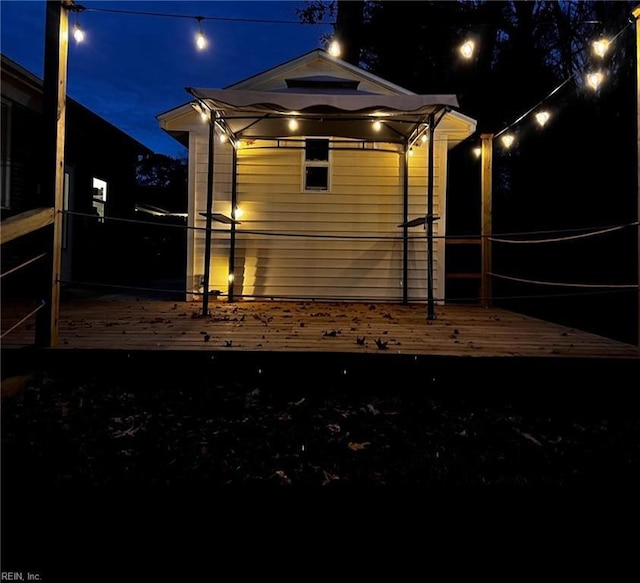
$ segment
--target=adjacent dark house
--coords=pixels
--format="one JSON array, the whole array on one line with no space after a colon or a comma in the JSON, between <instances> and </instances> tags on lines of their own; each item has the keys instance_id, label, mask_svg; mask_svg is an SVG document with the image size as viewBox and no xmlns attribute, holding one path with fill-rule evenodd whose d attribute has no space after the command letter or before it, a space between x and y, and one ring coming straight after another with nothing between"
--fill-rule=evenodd
<instances>
[{"instance_id":1,"label":"adjacent dark house","mask_svg":"<svg viewBox=\"0 0 640 583\"><path fill-rule=\"evenodd\" d=\"M133 227L122 223L105 221L104 217L133 217L135 213L136 167L142 156L152 154L151 150L73 99L68 97L65 163L64 210L79 215L64 215L62 279L66 281L126 281L135 268L127 247L133 233ZM30 209L45 205L42 200L43 159L42 120L43 81L2 54L1 61L1 98L2 102L1 141L2 176L0 180L1 220ZM15 240L3 254L3 260L10 260L31 245L30 241Z\"/></svg>"}]
</instances>

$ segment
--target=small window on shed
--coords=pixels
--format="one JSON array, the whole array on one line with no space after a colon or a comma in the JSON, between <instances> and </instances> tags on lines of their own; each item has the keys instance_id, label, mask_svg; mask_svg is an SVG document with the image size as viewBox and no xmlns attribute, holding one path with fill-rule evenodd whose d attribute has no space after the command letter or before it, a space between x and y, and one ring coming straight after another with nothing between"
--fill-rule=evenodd
<instances>
[{"instance_id":1,"label":"small window on shed","mask_svg":"<svg viewBox=\"0 0 640 583\"><path fill-rule=\"evenodd\" d=\"M303 190L309 192L328 192L330 181L330 160L329 139L310 138L305 140L304 160L303 169Z\"/></svg>"}]
</instances>

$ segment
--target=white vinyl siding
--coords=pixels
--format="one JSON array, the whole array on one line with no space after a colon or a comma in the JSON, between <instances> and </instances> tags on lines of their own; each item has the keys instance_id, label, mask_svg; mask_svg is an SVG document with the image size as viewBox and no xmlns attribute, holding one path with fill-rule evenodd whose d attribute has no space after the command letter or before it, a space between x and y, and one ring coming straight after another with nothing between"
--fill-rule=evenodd
<instances>
[{"instance_id":1,"label":"white vinyl siding","mask_svg":"<svg viewBox=\"0 0 640 583\"><path fill-rule=\"evenodd\" d=\"M237 295L319 299L384 300L397 301L402 299L402 238L403 194L402 154L375 149L332 150L331 155L331 196L324 191L300 193L301 149L254 149L242 147L238 150L237 201L243 213L237 228L234 291ZM421 226L409 230L412 239L409 248L408 295L410 300L424 300L426 296L426 235ZM409 164L409 220L425 215L427 202L427 149L426 145L417 148ZM198 213L206 211L207 173L207 135L204 129L193 141L195 148L195 167L193 225L204 228L207 220ZM214 211L230 215L231 187L231 146L216 142ZM227 292L228 282L229 226L214 222L211 273L211 288ZM442 217L435 225L434 233L443 235L446 155L446 141L437 141L435 150L434 213ZM191 268L195 288L204 270L204 230L192 233L193 262ZM436 298L444 295L444 245L437 238L435 243L434 280ZM380 144L380 148L393 149L392 145Z\"/></svg>"}]
</instances>

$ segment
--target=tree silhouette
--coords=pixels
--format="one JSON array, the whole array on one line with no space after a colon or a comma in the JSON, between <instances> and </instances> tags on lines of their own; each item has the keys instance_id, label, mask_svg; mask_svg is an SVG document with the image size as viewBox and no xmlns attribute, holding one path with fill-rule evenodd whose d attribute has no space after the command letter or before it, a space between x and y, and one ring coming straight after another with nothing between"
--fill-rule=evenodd
<instances>
[{"instance_id":1,"label":"tree silhouette","mask_svg":"<svg viewBox=\"0 0 640 583\"><path fill-rule=\"evenodd\" d=\"M498 139L494 143L494 232L533 231L629 223L636 220L637 178L637 149L635 119L635 45L629 18L637 1L505 1L443 2L367 1L352 35L353 20L339 18L351 1L320 2L315 0L300 13L308 23L338 15L342 43L348 38L363 68L418 93L455 93L462 111L478 121L478 132L468 140L476 143L480 133L499 133L539 104L552 116L542 130L530 114L512 128L516 135L515 147L504 151ZM494 270L533 279L584 282L635 282L636 233L630 230L615 236L594 239L578 244L503 248L495 245ZM480 170L467 145L462 144L450 152L451 173L448 181L447 230L451 235L479 233ZM597 331L611 331L611 322L625 321L610 334L635 342L635 296L633 292L616 296L593 296L589 299L559 301L559 316L570 319L576 310L589 314L587 323ZM539 296L550 289L497 282L496 295ZM619 33L610 52L602 59L595 58L588 43L600 36L611 38ZM467 36L473 36L478 50L470 61L462 60L456 50ZM606 72L604 85L594 93L585 82L586 72L600 69ZM506 304L534 312L545 303L523 301Z\"/></svg>"}]
</instances>

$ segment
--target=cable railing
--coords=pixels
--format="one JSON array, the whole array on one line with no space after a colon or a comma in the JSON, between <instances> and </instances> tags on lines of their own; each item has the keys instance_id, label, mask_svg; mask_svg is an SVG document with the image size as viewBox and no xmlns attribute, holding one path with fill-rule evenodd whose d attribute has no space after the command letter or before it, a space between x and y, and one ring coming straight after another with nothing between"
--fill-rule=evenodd
<instances>
[{"instance_id":1,"label":"cable railing","mask_svg":"<svg viewBox=\"0 0 640 583\"><path fill-rule=\"evenodd\" d=\"M444 294L434 298L437 303L477 302L486 299L490 301L581 297L606 294L623 293L638 289L638 284L620 283L591 283L571 281L549 281L522 277L491 271L488 275L494 278L519 284L570 289L571 291L538 294L522 293L492 294L490 298L481 298L477 295L469 296L448 296ZM452 235L434 235L434 239L453 244L476 244L486 237L496 243L508 245L555 243L593 238L639 226L637 221L620 224L548 230L509 232L487 235L472 233ZM316 233L268 230L236 227L235 237L249 236L270 237L294 237L308 239L360 240L367 241L404 241L403 235L385 234ZM93 281L83 278L60 279L59 283L72 287L101 289L150 294L172 294L187 297L203 296L203 292L186 286L170 287L125 284ZM239 300L258 300L262 299L302 301L379 301L398 302L402 300L385 297L351 297L318 295L315 299L309 295L289 294L256 294L237 292L232 297ZM38 209L12 219L10 237L5 241L4 228L2 243L41 229L52 222L52 209ZM188 231L205 232L207 228L191 225L144 220L136 218L105 216L103 221L113 223L123 223ZM48 253L44 252L31 257L12 267L0 275L1 281L47 258ZM38 304L0 334L1 340L35 316L46 305L42 299ZM95 219L95 215L76 211L59 211L65 216ZM230 235L230 227L211 229L215 235ZM425 234L409 234L408 240L425 240ZM426 302L427 298L413 297L409 301L417 303ZM209 292L221 297L228 297L227 293L221 290Z\"/></svg>"},{"instance_id":2,"label":"cable railing","mask_svg":"<svg viewBox=\"0 0 640 583\"><path fill-rule=\"evenodd\" d=\"M474 233L454 235L433 235L434 239L443 240L447 243L477 244L485 237L496 243L520 245L531 244L555 243L592 238L638 226L638 221L620 224L588 227L542 230L513 231L489 235ZM383 234L373 235L364 235L341 233L318 233L247 229L236 227L235 236L287 237L317 239L384 241L402 241L404 236ZM631 290L638 289L638 284L562 282L523 278L491 271L489 275L496 278L515 282L545 286L568 287L591 289L614 289ZM104 287L115 289L128 289L132 291L184 294L196 296L204 293L195 290L156 288L114 285L104 283L75 280L62 282L72 285ZM104 218L108 221L148 225L181 229L189 231L206 231L205 227L156 222L111 216ZM258 295L235 293L234 298L272 298L305 299L301 296L286 296L270 294ZM492 295L489 300L528 298L535 297L528 294L522 295L515 294L507 296ZM471 301L479 298L475 296L466 298L454 298L438 297L435 301ZM82 217L95 218L95 216L87 213L64 211L68 215ZM215 228L211 231L217 235L229 235L230 228ZM408 240L424 240L424 235L410 235ZM216 295L225 296L225 292L216 290ZM371 301L377 298L362 298L362 301ZM352 298L331 297L335 300L340 299L347 300ZM550 234L561 235L552 237L539 237ZM537 237L524 239L514 237ZM558 297L567 297L565 292ZM420 301L420 298L411 301Z\"/></svg>"},{"instance_id":3,"label":"cable railing","mask_svg":"<svg viewBox=\"0 0 640 583\"><path fill-rule=\"evenodd\" d=\"M54 215L54 208L36 208L24 212L4 220L0 225L1 234L0 243L3 246L15 240L40 230L52 224ZM0 341L25 324L46 307L46 301L40 297L35 307L24 314L20 314L17 320L0 333ZM24 272L25 269L43 261L50 255L46 252L42 252L23 261L0 274L0 280L4 283L8 277ZM36 336L37 338L39 325L36 319ZM43 292L40 296L46 296ZM3 313L3 321L6 320Z\"/></svg>"}]
</instances>

